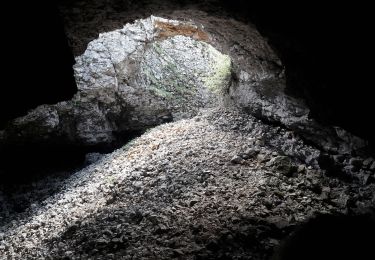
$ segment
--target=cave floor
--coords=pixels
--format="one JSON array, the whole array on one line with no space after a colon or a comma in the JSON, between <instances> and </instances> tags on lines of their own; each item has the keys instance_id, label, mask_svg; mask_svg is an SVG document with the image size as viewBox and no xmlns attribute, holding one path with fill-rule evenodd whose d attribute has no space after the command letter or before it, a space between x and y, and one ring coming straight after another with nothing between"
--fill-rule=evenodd
<instances>
[{"instance_id":1,"label":"cave floor","mask_svg":"<svg viewBox=\"0 0 375 260\"><path fill-rule=\"evenodd\" d=\"M365 204L374 197L374 184L364 184L325 177L322 172L295 160L282 165L276 165L286 153L298 159L298 153L314 150L282 128L266 125L252 117L233 109L216 108L203 111L194 118L166 124L157 127L96 162L66 178L42 180L35 185L35 189L17 196L27 199L44 192L42 200L37 200L22 213L10 213L2 219L4 224L0 226L0 254L6 259L169 259L266 259L272 254L275 247L294 229L297 224L318 213L347 213L353 205ZM41 187L60 187L52 192Z\"/></svg>"}]
</instances>

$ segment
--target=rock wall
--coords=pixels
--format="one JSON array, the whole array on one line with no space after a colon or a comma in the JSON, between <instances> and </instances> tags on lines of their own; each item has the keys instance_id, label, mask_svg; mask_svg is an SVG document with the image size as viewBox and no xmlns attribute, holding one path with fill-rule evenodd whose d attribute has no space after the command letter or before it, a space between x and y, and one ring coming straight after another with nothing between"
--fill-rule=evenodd
<instances>
[{"instance_id":1,"label":"rock wall","mask_svg":"<svg viewBox=\"0 0 375 260\"><path fill-rule=\"evenodd\" d=\"M57 6L54 1L50 1L43 3L39 2L21 1L11 1L4 6L4 11L10 16L2 18L4 40L2 46L2 56L3 68L1 74L3 80L0 97L0 129L4 127L9 120L25 115L29 109L33 109L42 104L51 104L71 98L77 90L73 74L72 66L74 62L74 57L66 36L62 19L59 13Z\"/></svg>"},{"instance_id":2,"label":"rock wall","mask_svg":"<svg viewBox=\"0 0 375 260\"><path fill-rule=\"evenodd\" d=\"M219 18L212 17L202 12L193 12L197 19L192 22L181 22L153 17L125 25L122 29L102 34L88 45L87 49L83 55L76 57L75 76L79 90L72 100L61 102L55 105L44 105L37 108L24 117L16 119L4 132L4 140L18 142L45 142L57 138L67 142L88 145L108 144L116 141L116 134L125 131L143 130L167 121L195 116L200 108L216 106L226 101L232 80L232 74L237 75L239 69L248 71L246 79L260 84L265 79L276 82L280 81L278 76L280 68L273 65L278 59L254 28L234 21L228 22ZM178 13L181 17L189 17L192 11ZM219 50L230 55L222 54ZM218 28L217 24L223 24Z\"/></svg>"},{"instance_id":3,"label":"rock wall","mask_svg":"<svg viewBox=\"0 0 375 260\"><path fill-rule=\"evenodd\" d=\"M87 147L110 146L122 139L127 132L142 131L165 122L193 117L202 109L218 106L237 106L265 123L279 126L292 131L327 155L334 164L342 164L333 157L339 153L349 160L352 154L366 157L367 142L338 127L323 126L310 117L310 111L304 101L286 94L285 67L275 53L253 25L243 23L222 15L211 15L195 9L164 13L167 19L152 16L129 23L120 29L100 34L98 38L89 43L85 52L76 58L75 75L78 91L72 99L52 105L43 105L29 112L26 116L15 119L0 133L0 142L6 154L6 147L42 145L55 147L61 145Z\"/></svg>"}]
</instances>

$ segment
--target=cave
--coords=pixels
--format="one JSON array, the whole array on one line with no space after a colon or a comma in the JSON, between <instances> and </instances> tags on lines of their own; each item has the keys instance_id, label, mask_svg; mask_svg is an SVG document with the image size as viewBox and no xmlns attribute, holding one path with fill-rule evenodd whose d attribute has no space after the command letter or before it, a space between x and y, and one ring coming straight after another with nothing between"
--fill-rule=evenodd
<instances>
[{"instance_id":1,"label":"cave","mask_svg":"<svg viewBox=\"0 0 375 260\"><path fill-rule=\"evenodd\" d=\"M4 45L5 66L0 108L0 258L9 259L266 259L281 260L304 259L373 259L371 236L375 235L375 131L370 68L367 64L372 48L370 39L371 23L367 6L343 4L332 7L320 4L292 4L237 0L139 0L55 0L48 3L18 2L5 7L13 18L4 22Z\"/></svg>"}]
</instances>

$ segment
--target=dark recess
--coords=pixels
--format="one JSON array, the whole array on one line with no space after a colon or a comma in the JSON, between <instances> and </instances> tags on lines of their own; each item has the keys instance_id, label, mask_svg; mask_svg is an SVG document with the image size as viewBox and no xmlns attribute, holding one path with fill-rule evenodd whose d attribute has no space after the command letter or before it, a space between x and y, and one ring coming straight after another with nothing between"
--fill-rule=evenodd
<instances>
[{"instance_id":1,"label":"dark recess","mask_svg":"<svg viewBox=\"0 0 375 260\"><path fill-rule=\"evenodd\" d=\"M117 137L117 141L110 144L97 145L93 146L84 146L79 143L74 144L68 141L63 141L44 143L31 143L27 145L4 145L0 146L0 156L1 160L0 169L0 184L7 184L5 185L28 183L36 181L61 171L68 171L73 172L78 170L85 166L85 154L93 152L98 152L104 154L109 153L121 147L126 143L144 133L144 131L141 130L137 131L120 132Z\"/></svg>"},{"instance_id":2,"label":"dark recess","mask_svg":"<svg viewBox=\"0 0 375 260\"><path fill-rule=\"evenodd\" d=\"M209 2L216 6L220 5L236 19L253 22L280 56L286 68L288 94L305 98L311 109L311 116L328 125L338 125L374 143L375 137L374 112L371 79L371 67L368 62L373 51L370 40L372 26L366 6L342 4L332 7L322 4L308 5L304 3L291 5L284 3L272 3L268 1L226 0L207 1L189 0L168 0L181 8L192 3L204 5ZM3 24L3 53L2 85L0 97L0 129L4 126L8 120L25 114L27 110L46 103L52 104L70 98L76 91L72 67L74 60L57 7L57 2L74 3L72 0L57 0L44 2L19 1L3 7L2 11L9 14ZM0 147L1 162L8 162L8 167L15 165L12 161L22 161L24 166L20 171L24 177L27 173L22 170L32 165L44 167L47 160L52 165L64 165L69 162L81 161L85 152L102 148L92 148L82 147L78 144L67 146L61 144L35 145L24 147ZM207 5L203 10L209 11L211 5ZM135 1L122 0L131 3L135 5Z\"/></svg>"},{"instance_id":3,"label":"dark recess","mask_svg":"<svg viewBox=\"0 0 375 260\"><path fill-rule=\"evenodd\" d=\"M324 124L340 126L365 139L375 142L375 127L373 123L375 108L372 93L374 89L372 82L373 78L371 61L373 56L373 41L370 40L374 22L368 6L357 3L343 3L332 5L316 2L308 4L304 2L289 4L285 2L233 0L231 1L221 0L227 10L231 10L239 19L244 18L254 23L262 34L269 39L269 43L277 52L281 58L286 68L288 94L304 98L311 109L311 116Z\"/></svg>"},{"instance_id":4,"label":"dark recess","mask_svg":"<svg viewBox=\"0 0 375 260\"><path fill-rule=\"evenodd\" d=\"M370 259L373 254L372 247L372 240L368 238L372 237L375 231L375 222L373 216L368 214L358 216L328 215L321 215L309 220L294 231L291 236L287 238L275 254L272 260L298 260L302 259L306 260L345 259Z\"/></svg>"},{"instance_id":5,"label":"dark recess","mask_svg":"<svg viewBox=\"0 0 375 260\"><path fill-rule=\"evenodd\" d=\"M76 91L76 87L73 75L72 67L74 59L65 34L63 24L56 5L53 1L7 1L10 2L1 7L3 13L2 20L2 84L0 98L0 128L4 127L7 121L16 117L26 114L27 110L34 108L41 104L52 104L63 100L70 99Z\"/></svg>"}]
</instances>

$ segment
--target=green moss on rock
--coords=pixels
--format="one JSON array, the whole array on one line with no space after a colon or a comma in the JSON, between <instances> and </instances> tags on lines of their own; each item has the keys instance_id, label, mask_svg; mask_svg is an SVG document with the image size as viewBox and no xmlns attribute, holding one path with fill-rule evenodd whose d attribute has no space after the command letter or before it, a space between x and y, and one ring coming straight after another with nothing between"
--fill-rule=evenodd
<instances>
[{"instance_id":1,"label":"green moss on rock","mask_svg":"<svg viewBox=\"0 0 375 260\"><path fill-rule=\"evenodd\" d=\"M226 88L229 84L231 76L232 64L230 57L221 53L210 45L206 43L207 47L207 50L212 58L211 60L212 72L208 75L204 77L204 85L211 91L215 93L222 93Z\"/></svg>"},{"instance_id":2,"label":"green moss on rock","mask_svg":"<svg viewBox=\"0 0 375 260\"><path fill-rule=\"evenodd\" d=\"M164 100L168 107L175 107L181 110L191 111L194 113L201 107L213 104L217 104L217 100L225 94L225 90L229 85L231 77L232 62L229 56L221 53L208 43L200 41L180 35L160 41L151 42L144 55L141 67L140 83L154 95Z\"/></svg>"}]
</instances>

